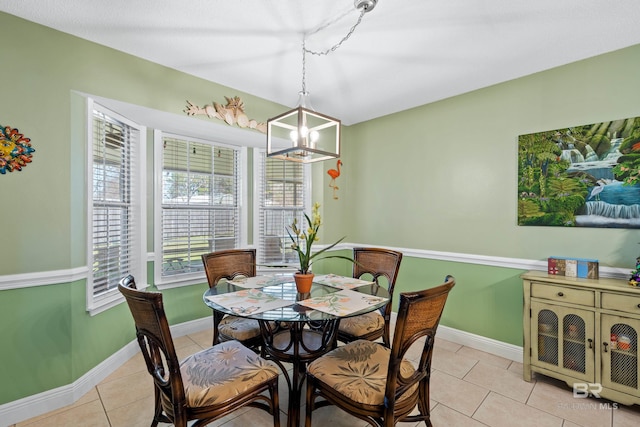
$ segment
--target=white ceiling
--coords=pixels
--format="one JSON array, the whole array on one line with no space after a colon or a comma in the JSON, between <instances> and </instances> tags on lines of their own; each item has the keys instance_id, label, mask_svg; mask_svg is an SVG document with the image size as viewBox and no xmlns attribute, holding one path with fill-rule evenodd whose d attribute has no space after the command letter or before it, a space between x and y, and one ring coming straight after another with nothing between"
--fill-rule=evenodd
<instances>
[{"instance_id":1,"label":"white ceiling","mask_svg":"<svg viewBox=\"0 0 640 427\"><path fill-rule=\"evenodd\" d=\"M634 0L379 0L377 6L364 16L361 24L342 46L325 56L306 55L306 88L317 111L340 119L348 125L439 100L579 60L640 43L640 4ZM307 49L325 51L340 41L357 21L359 13L349 0L0 0L0 10L226 86L292 107L296 105L302 85L302 37L308 33ZM208 93L194 103L224 102ZM314 34L310 34L327 23L332 24Z\"/></svg>"}]
</instances>

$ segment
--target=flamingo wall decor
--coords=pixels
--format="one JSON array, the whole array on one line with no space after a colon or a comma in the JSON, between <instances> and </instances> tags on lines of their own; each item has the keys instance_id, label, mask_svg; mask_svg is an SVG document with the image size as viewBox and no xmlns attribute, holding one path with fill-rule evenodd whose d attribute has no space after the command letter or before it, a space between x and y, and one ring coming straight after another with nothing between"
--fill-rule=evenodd
<instances>
[{"instance_id":1,"label":"flamingo wall decor","mask_svg":"<svg viewBox=\"0 0 640 427\"><path fill-rule=\"evenodd\" d=\"M341 172L340 168L342 164L343 164L341 160L337 160L336 169L329 169L327 172L331 179L329 183L329 188L330 186L333 190L333 197L334 199L338 199L336 192L339 188L336 184L335 180L339 177Z\"/></svg>"}]
</instances>

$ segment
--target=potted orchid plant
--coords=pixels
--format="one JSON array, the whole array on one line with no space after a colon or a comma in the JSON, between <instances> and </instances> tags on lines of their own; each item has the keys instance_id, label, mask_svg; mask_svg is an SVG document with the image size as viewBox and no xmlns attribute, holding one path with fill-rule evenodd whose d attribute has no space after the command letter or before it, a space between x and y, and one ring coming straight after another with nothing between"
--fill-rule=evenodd
<instances>
[{"instance_id":1,"label":"potted orchid plant","mask_svg":"<svg viewBox=\"0 0 640 427\"><path fill-rule=\"evenodd\" d=\"M298 224L297 219L294 219L291 225L287 228L287 232L292 242L291 248L297 253L299 261L299 269L294 275L298 292L303 293L309 292L314 275L311 270L312 263L318 259L339 258L354 262L353 259L345 256L335 255L319 257L324 253L334 247L346 237L344 237L332 244L316 252L312 252L312 246L314 242L319 240L317 235L322 222L319 212L320 204L316 202L313 206L311 219L305 212L306 227Z\"/></svg>"}]
</instances>

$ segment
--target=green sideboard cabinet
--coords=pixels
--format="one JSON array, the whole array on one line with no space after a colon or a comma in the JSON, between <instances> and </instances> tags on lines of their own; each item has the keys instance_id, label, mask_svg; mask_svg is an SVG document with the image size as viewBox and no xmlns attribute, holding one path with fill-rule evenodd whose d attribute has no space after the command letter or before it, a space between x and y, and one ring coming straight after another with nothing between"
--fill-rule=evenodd
<instances>
[{"instance_id":1,"label":"green sideboard cabinet","mask_svg":"<svg viewBox=\"0 0 640 427\"><path fill-rule=\"evenodd\" d=\"M586 279L553 275L538 271L522 274L524 298L523 323L524 327L523 370L524 381L531 382L533 372L562 380L584 396L588 390L602 397L625 405L640 404L640 385L639 381L640 361L638 344L640 333L640 288L630 286L626 280L612 279Z\"/></svg>"}]
</instances>

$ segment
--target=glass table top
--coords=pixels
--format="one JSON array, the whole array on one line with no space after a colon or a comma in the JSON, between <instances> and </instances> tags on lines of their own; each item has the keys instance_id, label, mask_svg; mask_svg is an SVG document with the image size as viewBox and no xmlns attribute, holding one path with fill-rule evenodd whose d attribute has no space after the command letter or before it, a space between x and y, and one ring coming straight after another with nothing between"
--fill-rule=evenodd
<instances>
[{"instance_id":1,"label":"glass table top","mask_svg":"<svg viewBox=\"0 0 640 427\"><path fill-rule=\"evenodd\" d=\"M298 321L325 320L354 316L372 311L383 306L388 302L389 296L387 289L374 283L369 283L353 288L345 289L314 282L309 294L298 293L292 276L278 276L264 279L259 276L252 280L255 286L245 287L243 283L235 280L231 282L222 281L216 286L207 290L203 296L205 304L218 311L231 315L241 316L257 320L284 321L294 322ZM233 284L234 281L242 285Z\"/></svg>"}]
</instances>

